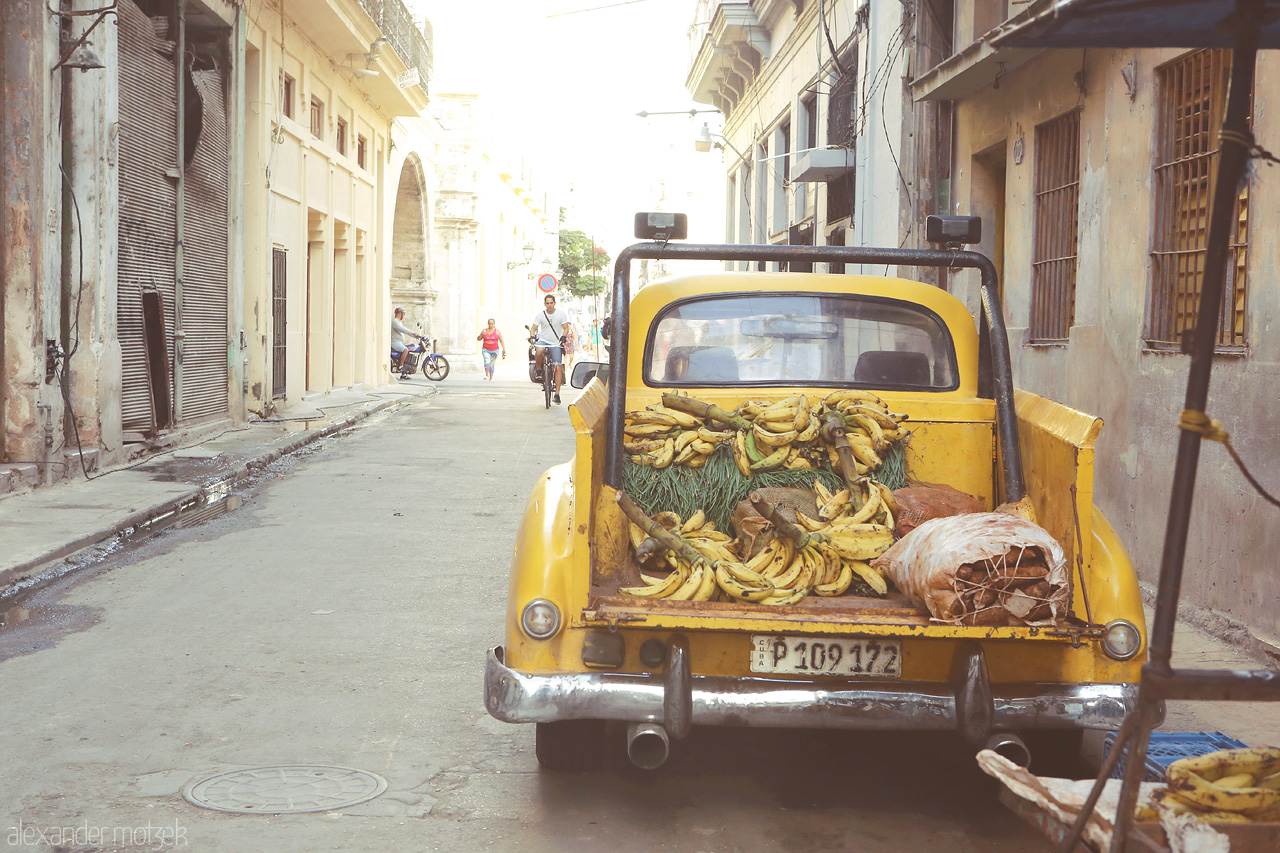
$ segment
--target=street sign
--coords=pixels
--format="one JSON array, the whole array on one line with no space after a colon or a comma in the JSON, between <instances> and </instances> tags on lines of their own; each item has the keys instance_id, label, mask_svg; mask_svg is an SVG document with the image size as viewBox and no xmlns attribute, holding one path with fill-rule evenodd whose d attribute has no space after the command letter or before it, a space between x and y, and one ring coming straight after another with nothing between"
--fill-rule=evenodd
<instances>
[{"instance_id":1,"label":"street sign","mask_svg":"<svg viewBox=\"0 0 1280 853\"><path fill-rule=\"evenodd\" d=\"M414 67L398 74L397 79L398 88L403 89L420 83L421 77L418 67Z\"/></svg>"},{"instance_id":2,"label":"street sign","mask_svg":"<svg viewBox=\"0 0 1280 853\"><path fill-rule=\"evenodd\" d=\"M538 279L538 288L544 293L552 293L556 288L557 284L557 280L554 275L547 273L541 275Z\"/></svg>"}]
</instances>

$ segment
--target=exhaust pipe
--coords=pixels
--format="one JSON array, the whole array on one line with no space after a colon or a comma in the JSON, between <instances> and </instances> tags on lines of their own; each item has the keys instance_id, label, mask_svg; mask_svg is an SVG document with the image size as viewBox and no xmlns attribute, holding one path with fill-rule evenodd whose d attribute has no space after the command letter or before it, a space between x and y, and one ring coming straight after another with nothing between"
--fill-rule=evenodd
<instances>
[{"instance_id":1,"label":"exhaust pipe","mask_svg":"<svg viewBox=\"0 0 1280 853\"><path fill-rule=\"evenodd\" d=\"M1008 732L992 734L985 743L983 748L992 750L1021 767L1029 766L1031 758L1030 750L1025 743L1016 733Z\"/></svg>"},{"instance_id":2,"label":"exhaust pipe","mask_svg":"<svg viewBox=\"0 0 1280 853\"><path fill-rule=\"evenodd\" d=\"M656 769L664 764L669 754L669 737L663 725L648 723L633 723L628 726L627 741L627 753L633 764L640 769L649 770Z\"/></svg>"}]
</instances>

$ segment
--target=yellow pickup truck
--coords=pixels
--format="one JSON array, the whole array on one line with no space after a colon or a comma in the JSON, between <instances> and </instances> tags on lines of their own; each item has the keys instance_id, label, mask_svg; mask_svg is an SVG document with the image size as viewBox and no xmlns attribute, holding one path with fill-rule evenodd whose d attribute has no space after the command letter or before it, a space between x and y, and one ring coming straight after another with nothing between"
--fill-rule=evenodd
<instances>
[{"instance_id":1,"label":"yellow pickup truck","mask_svg":"<svg viewBox=\"0 0 1280 853\"><path fill-rule=\"evenodd\" d=\"M1069 741L1088 729L1115 730L1134 704L1146 639L1136 576L1116 533L1093 505L1095 444L1102 420L1013 387L1008 345L991 260L960 247L978 240L976 219L931 216L927 231L939 250L686 244L679 214L637 214L637 243L622 251L616 261L611 365L579 363L573 385L585 388L568 410L577 436L575 457L547 471L529 500L514 546L504 645L488 650L484 700L491 716L512 723L536 723L536 756L545 770L582 770L597 765L607 742L606 731L625 727L628 754L638 767L657 768L693 725L839 729L956 731L976 747L991 746L1026 764L1028 732ZM891 587L885 595L813 596L786 608L741 600L659 600L622 594L640 575L619 497L628 465L624 413L659 403L664 393L686 394L729 411L748 400L769 402L805 393L816 400L836 389L868 389L909 420L908 472L912 482L945 483L978 499L986 509L1028 498L1038 523L1062 546L1070 576L1070 607L1049 626L964 626L941 621ZM983 312L977 321L954 296L924 283L877 275L798 272L816 263L873 266L972 268L981 272ZM631 294L630 264L644 258L721 260L732 270L667 278Z\"/></svg>"}]
</instances>

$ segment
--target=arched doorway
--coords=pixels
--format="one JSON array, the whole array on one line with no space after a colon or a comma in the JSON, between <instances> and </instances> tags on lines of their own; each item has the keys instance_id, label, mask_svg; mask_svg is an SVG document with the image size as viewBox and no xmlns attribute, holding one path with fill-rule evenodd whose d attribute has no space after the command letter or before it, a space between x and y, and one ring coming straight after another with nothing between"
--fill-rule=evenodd
<instances>
[{"instance_id":1,"label":"arched doorway","mask_svg":"<svg viewBox=\"0 0 1280 853\"><path fill-rule=\"evenodd\" d=\"M420 326L427 335L432 333L430 318L437 293L430 282L430 265L427 223L427 195L421 160L414 154L410 154L402 167L397 190L391 237L391 268L390 293L393 305L406 309L406 322L411 328Z\"/></svg>"}]
</instances>

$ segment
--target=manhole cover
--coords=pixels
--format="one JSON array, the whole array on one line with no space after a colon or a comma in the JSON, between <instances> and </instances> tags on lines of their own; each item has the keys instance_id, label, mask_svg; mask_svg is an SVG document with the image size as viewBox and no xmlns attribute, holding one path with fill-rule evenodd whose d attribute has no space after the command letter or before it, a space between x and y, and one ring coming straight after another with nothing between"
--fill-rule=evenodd
<instances>
[{"instance_id":1,"label":"manhole cover","mask_svg":"<svg viewBox=\"0 0 1280 853\"><path fill-rule=\"evenodd\" d=\"M385 791L388 783L382 778L367 771L335 766L305 765L286 765L251 768L221 773L189 785L183 791L184 797L196 806L224 812L278 814L329 811L343 808L373 799Z\"/></svg>"}]
</instances>

